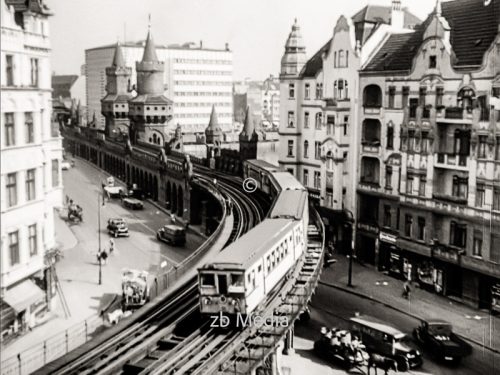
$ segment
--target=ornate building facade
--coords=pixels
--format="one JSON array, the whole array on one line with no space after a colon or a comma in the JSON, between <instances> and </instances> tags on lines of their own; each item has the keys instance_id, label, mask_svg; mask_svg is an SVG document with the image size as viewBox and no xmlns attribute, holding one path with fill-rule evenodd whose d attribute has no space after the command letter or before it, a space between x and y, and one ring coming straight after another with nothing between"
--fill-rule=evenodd
<instances>
[{"instance_id":1,"label":"ornate building facade","mask_svg":"<svg viewBox=\"0 0 500 375\"><path fill-rule=\"evenodd\" d=\"M481 0L461 0L442 3L438 0L435 9L423 23L410 33L391 32L374 55L363 64L360 73L360 99L357 143L361 154L355 166L359 171L357 193L357 228L356 249L358 258L400 277L417 281L424 287L460 299L477 307L500 309L500 21L500 0L494 0L486 4Z\"/></svg>"}]
</instances>

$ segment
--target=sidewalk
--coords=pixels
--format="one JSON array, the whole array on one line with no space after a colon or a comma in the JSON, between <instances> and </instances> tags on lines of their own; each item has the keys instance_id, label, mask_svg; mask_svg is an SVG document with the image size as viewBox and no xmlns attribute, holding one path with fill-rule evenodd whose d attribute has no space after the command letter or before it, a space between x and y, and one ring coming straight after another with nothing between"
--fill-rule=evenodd
<instances>
[{"instance_id":1,"label":"sidewalk","mask_svg":"<svg viewBox=\"0 0 500 375\"><path fill-rule=\"evenodd\" d=\"M410 302L402 297L403 281L384 274L369 266L363 266L355 262L353 263L352 278L353 287L347 287L348 273L348 259L341 255L336 256L337 263L323 271L320 283L334 287L362 297L376 301L410 316L420 319L441 318L453 323L454 331L478 345L486 347L496 352L500 352L500 318L487 313L453 301L445 297L420 289L413 284Z\"/></svg>"}]
</instances>

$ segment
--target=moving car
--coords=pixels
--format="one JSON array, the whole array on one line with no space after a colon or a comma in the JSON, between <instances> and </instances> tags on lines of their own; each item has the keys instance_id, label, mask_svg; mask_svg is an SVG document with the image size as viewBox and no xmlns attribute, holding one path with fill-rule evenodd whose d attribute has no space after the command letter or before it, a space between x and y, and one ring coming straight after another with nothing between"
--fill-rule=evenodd
<instances>
[{"instance_id":1,"label":"moving car","mask_svg":"<svg viewBox=\"0 0 500 375\"><path fill-rule=\"evenodd\" d=\"M124 236L128 237L129 236L129 232L128 227L124 219L120 218L112 218L108 220L108 226L107 224L108 233L116 238L116 237L120 236Z\"/></svg>"},{"instance_id":2,"label":"moving car","mask_svg":"<svg viewBox=\"0 0 500 375\"><path fill-rule=\"evenodd\" d=\"M128 208L135 209L133 210L139 209L143 209L144 207L143 203L139 200L135 198L126 197L128 198L123 198L123 205Z\"/></svg>"},{"instance_id":3,"label":"moving car","mask_svg":"<svg viewBox=\"0 0 500 375\"><path fill-rule=\"evenodd\" d=\"M161 241L175 245L184 245L186 240L186 235L185 230L182 226L175 225L169 224L171 225L166 225L162 228L157 231L157 239Z\"/></svg>"},{"instance_id":4,"label":"moving car","mask_svg":"<svg viewBox=\"0 0 500 375\"><path fill-rule=\"evenodd\" d=\"M463 357L470 355L472 352L472 346L466 342L455 334L453 332L451 324L443 320L435 319L436 320L422 321L420 326L414 329L413 335L418 342L422 344L422 346L436 357L442 360L455 363L459 363Z\"/></svg>"},{"instance_id":5,"label":"moving car","mask_svg":"<svg viewBox=\"0 0 500 375\"><path fill-rule=\"evenodd\" d=\"M349 331L343 330L328 330L324 326L321 331L322 335L321 338L314 342L314 352L320 357L326 360L340 365L348 371L354 368L366 365L369 358L369 356L364 345L358 340L354 339L354 337Z\"/></svg>"},{"instance_id":6,"label":"moving car","mask_svg":"<svg viewBox=\"0 0 500 375\"><path fill-rule=\"evenodd\" d=\"M61 163L61 169L63 170L67 170L72 169L70 168L74 165L69 161L67 160L63 160Z\"/></svg>"},{"instance_id":7,"label":"moving car","mask_svg":"<svg viewBox=\"0 0 500 375\"><path fill-rule=\"evenodd\" d=\"M418 349L412 345L409 337L398 329L387 323L376 318L365 315L361 315L350 319L352 326L352 332L360 337L362 341L365 345L369 353L373 353L390 358L396 361L398 367L398 371L406 371L421 366L423 362L422 355Z\"/></svg>"}]
</instances>

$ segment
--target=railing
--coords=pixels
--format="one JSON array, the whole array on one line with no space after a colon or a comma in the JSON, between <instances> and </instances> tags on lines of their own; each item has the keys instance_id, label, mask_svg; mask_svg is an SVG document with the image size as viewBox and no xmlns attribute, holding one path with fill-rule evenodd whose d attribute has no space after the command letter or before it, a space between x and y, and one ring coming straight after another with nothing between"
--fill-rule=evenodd
<instances>
[{"instance_id":1,"label":"railing","mask_svg":"<svg viewBox=\"0 0 500 375\"><path fill-rule=\"evenodd\" d=\"M94 315L82 322L78 323L62 332L48 338L42 342L35 345L24 351L16 356L11 357L1 362L1 375L11 375L28 374L34 371L52 361L64 355L93 338L93 334L97 328L104 324L102 317Z\"/></svg>"},{"instance_id":2,"label":"railing","mask_svg":"<svg viewBox=\"0 0 500 375\"><path fill-rule=\"evenodd\" d=\"M450 166L451 169L455 169L457 167L464 167L466 170L468 167L468 157L465 155L452 154L442 153L437 153L437 161L436 166Z\"/></svg>"}]
</instances>

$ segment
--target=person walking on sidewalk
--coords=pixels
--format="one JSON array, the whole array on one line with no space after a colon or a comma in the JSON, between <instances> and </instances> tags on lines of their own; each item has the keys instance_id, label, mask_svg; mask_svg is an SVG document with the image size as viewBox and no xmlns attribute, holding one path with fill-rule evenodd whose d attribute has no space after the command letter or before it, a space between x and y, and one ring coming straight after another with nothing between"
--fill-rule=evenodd
<instances>
[{"instance_id":1,"label":"person walking on sidewalk","mask_svg":"<svg viewBox=\"0 0 500 375\"><path fill-rule=\"evenodd\" d=\"M114 253L115 247L115 243L113 239L111 238L109 242L109 251L110 255L113 255Z\"/></svg>"},{"instance_id":2,"label":"person walking on sidewalk","mask_svg":"<svg viewBox=\"0 0 500 375\"><path fill-rule=\"evenodd\" d=\"M103 250L100 256L102 260L104 265L108 264L107 263L108 254L107 254L106 250Z\"/></svg>"},{"instance_id":3,"label":"person walking on sidewalk","mask_svg":"<svg viewBox=\"0 0 500 375\"><path fill-rule=\"evenodd\" d=\"M409 300L410 298L411 290L410 286L409 281L405 281L404 285L403 286L403 290L402 297L407 299Z\"/></svg>"}]
</instances>

